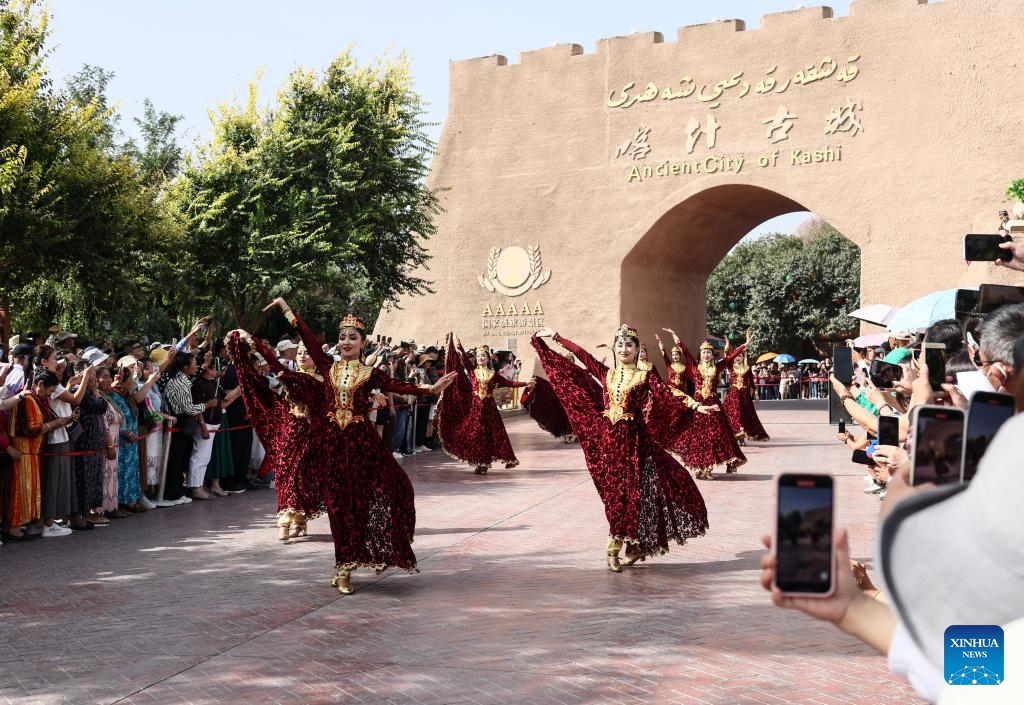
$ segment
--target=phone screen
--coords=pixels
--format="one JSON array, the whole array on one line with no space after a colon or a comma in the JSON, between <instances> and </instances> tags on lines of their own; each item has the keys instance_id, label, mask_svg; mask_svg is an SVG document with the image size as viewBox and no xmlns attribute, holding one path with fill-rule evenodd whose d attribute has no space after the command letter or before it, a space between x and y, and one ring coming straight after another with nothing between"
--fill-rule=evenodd
<instances>
[{"instance_id":1,"label":"phone screen","mask_svg":"<svg viewBox=\"0 0 1024 705\"><path fill-rule=\"evenodd\" d=\"M781 474L778 480L778 505L775 543L776 557L775 582L782 592L818 595L831 594L833 581L832 529L833 525L833 479L825 475Z\"/></svg>"},{"instance_id":2,"label":"phone screen","mask_svg":"<svg viewBox=\"0 0 1024 705\"><path fill-rule=\"evenodd\" d=\"M978 306L979 296L979 291L971 289L958 289L956 293L954 309L957 314L972 314Z\"/></svg>"},{"instance_id":3,"label":"phone screen","mask_svg":"<svg viewBox=\"0 0 1024 705\"><path fill-rule=\"evenodd\" d=\"M873 384L880 389L891 389L903 378L903 370L900 365L886 362L880 359L876 359L871 362L870 377Z\"/></svg>"},{"instance_id":4,"label":"phone screen","mask_svg":"<svg viewBox=\"0 0 1024 705\"><path fill-rule=\"evenodd\" d=\"M833 347L833 375L842 383L847 386L851 384L853 379L852 350L848 347Z\"/></svg>"},{"instance_id":5,"label":"phone screen","mask_svg":"<svg viewBox=\"0 0 1024 705\"><path fill-rule=\"evenodd\" d=\"M979 289L979 300L977 308L979 314L986 314L1006 305L1024 303L1024 287L1020 287L1008 285L982 284Z\"/></svg>"},{"instance_id":6,"label":"phone screen","mask_svg":"<svg viewBox=\"0 0 1024 705\"><path fill-rule=\"evenodd\" d=\"M993 437L999 429L1014 413L1014 399L1010 395L978 391L972 397L968 410L964 441L963 466L963 481L969 482L975 474L979 463Z\"/></svg>"},{"instance_id":7,"label":"phone screen","mask_svg":"<svg viewBox=\"0 0 1024 705\"><path fill-rule=\"evenodd\" d=\"M914 410L916 417L913 441L912 476L914 485L930 482L937 485L952 484L960 482L964 427L964 416L961 410L951 407L918 406Z\"/></svg>"},{"instance_id":8,"label":"phone screen","mask_svg":"<svg viewBox=\"0 0 1024 705\"><path fill-rule=\"evenodd\" d=\"M879 416L877 434L878 445L899 446L899 421L898 417L892 416Z\"/></svg>"},{"instance_id":9,"label":"phone screen","mask_svg":"<svg viewBox=\"0 0 1024 705\"><path fill-rule=\"evenodd\" d=\"M946 380L945 370L946 364L946 355L944 346L940 347L933 347L929 344L925 344L925 362L928 367L929 375L929 382L932 390L937 391L941 390L941 386Z\"/></svg>"},{"instance_id":10,"label":"phone screen","mask_svg":"<svg viewBox=\"0 0 1024 705\"><path fill-rule=\"evenodd\" d=\"M964 238L964 260L969 261L977 261L992 262L998 260L1011 261L1013 252L999 248L1000 243L1009 241L1008 237L996 234L966 234Z\"/></svg>"},{"instance_id":11,"label":"phone screen","mask_svg":"<svg viewBox=\"0 0 1024 705\"><path fill-rule=\"evenodd\" d=\"M838 423L838 434L842 434L846 432L845 420L839 420Z\"/></svg>"}]
</instances>

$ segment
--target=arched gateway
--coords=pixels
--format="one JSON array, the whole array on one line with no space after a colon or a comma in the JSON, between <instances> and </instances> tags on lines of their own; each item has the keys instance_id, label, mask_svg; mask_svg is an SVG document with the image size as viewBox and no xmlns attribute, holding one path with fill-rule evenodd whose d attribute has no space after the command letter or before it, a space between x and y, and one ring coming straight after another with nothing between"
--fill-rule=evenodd
<instances>
[{"instance_id":1,"label":"arched gateway","mask_svg":"<svg viewBox=\"0 0 1024 705\"><path fill-rule=\"evenodd\" d=\"M601 40L592 55L571 44L522 53L516 66L497 56L451 63L449 109L430 177L431 186L446 189L425 277L433 282L436 296L405 298L401 309L381 312L377 332L431 342L451 327L466 341L527 350L526 336L545 323L590 346L604 341L623 319L638 327L647 341L663 325L673 325L690 342L704 335L706 277L749 229L782 213L811 209L862 248L862 302L900 304L933 289L1005 279L991 265L962 262L962 233L993 231L1004 188L1021 175L1024 139L1017 28L1024 0L854 0L848 17L834 18L829 7L814 7L765 16L756 32L737 19L681 28L674 43L653 32Z\"/></svg>"}]
</instances>

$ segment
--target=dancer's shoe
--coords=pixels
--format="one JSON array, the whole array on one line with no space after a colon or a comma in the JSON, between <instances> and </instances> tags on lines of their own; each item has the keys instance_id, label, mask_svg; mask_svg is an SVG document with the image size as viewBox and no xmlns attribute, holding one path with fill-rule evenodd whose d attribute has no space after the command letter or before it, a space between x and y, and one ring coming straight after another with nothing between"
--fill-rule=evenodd
<instances>
[{"instance_id":1,"label":"dancer's shoe","mask_svg":"<svg viewBox=\"0 0 1024 705\"><path fill-rule=\"evenodd\" d=\"M610 537L606 546L607 565L610 570L617 573L621 572L621 566L619 558L619 553L623 543L613 537Z\"/></svg>"},{"instance_id":2,"label":"dancer's shoe","mask_svg":"<svg viewBox=\"0 0 1024 705\"><path fill-rule=\"evenodd\" d=\"M630 567L639 562L644 562L646 557L641 554L637 554L632 556L627 555L626 560L620 563L622 567Z\"/></svg>"},{"instance_id":3,"label":"dancer's shoe","mask_svg":"<svg viewBox=\"0 0 1024 705\"><path fill-rule=\"evenodd\" d=\"M480 475L488 475L488 467L483 465L479 465L474 468L474 473Z\"/></svg>"},{"instance_id":4,"label":"dancer's shoe","mask_svg":"<svg viewBox=\"0 0 1024 705\"><path fill-rule=\"evenodd\" d=\"M352 594L354 590L351 585L351 571L347 569L339 569L331 582L332 587L337 588L338 592L342 594Z\"/></svg>"},{"instance_id":5,"label":"dancer's shoe","mask_svg":"<svg viewBox=\"0 0 1024 705\"><path fill-rule=\"evenodd\" d=\"M290 539L291 532L292 512L289 510L282 510L278 515L278 519L277 523L279 530L279 540L284 541Z\"/></svg>"},{"instance_id":6,"label":"dancer's shoe","mask_svg":"<svg viewBox=\"0 0 1024 705\"><path fill-rule=\"evenodd\" d=\"M296 538L308 535L307 522L307 517L303 514L294 511L291 518L290 538Z\"/></svg>"}]
</instances>

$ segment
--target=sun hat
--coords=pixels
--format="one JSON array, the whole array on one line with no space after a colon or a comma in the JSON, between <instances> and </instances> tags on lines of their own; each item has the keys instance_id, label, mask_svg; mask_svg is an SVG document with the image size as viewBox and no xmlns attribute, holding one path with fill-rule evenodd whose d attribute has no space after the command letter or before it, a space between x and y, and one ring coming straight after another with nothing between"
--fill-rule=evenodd
<instances>
[{"instance_id":1,"label":"sun hat","mask_svg":"<svg viewBox=\"0 0 1024 705\"><path fill-rule=\"evenodd\" d=\"M291 340L286 338L287 339L282 340L277 344L276 348L279 353L282 353L288 350L293 349L297 349L299 346Z\"/></svg>"},{"instance_id":2,"label":"sun hat","mask_svg":"<svg viewBox=\"0 0 1024 705\"><path fill-rule=\"evenodd\" d=\"M1024 524L1017 519L1024 500L1024 476L1020 471L1020 460L1024 455L1024 413L1007 421L990 444L977 473L968 485L945 486L915 494L896 504L879 529L876 548L888 601L922 652L939 670L943 667L945 630L952 625L1004 625L1024 616Z\"/></svg>"},{"instance_id":3,"label":"sun hat","mask_svg":"<svg viewBox=\"0 0 1024 705\"><path fill-rule=\"evenodd\" d=\"M83 352L82 358L93 367L98 367L102 365L106 362L108 355L98 348L90 347Z\"/></svg>"},{"instance_id":4,"label":"sun hat","mask_svg":"<svg viewBox=\"0 0 1024 705\"><path fill-rule=\"evenodd\" d=\"M132 355L128 354L123 356L117 360L117 368L126 368L133 367L138 364L139 360Z\"/></svg>"},{"instance_id":5,"label":"sun hat","mask_svg":"<svg viewBox=\"0 0 1024 705\"><path fill-rule=\"evenodd\" d=\"M149 352L149 359L158 364L163 363L169 356L169 351L161 347L156 348Z\"/></svg>"},{"instance_id":6,"label":"sun hat","mask_svg":"<svg viewBox=\"0 0 1024 705\"><path fill-rule=\"evenodd\" d=\"M900 364L913 354L908 348L895 348L885 355L882 359L883 362L894 364Z\"/></svg>"}]
</instances>

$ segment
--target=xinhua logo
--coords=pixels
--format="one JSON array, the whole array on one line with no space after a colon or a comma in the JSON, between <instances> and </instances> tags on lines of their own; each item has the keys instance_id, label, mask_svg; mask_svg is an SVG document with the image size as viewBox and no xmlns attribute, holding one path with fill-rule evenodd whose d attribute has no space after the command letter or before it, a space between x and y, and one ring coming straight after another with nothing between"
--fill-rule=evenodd
<instances>
[{"instance_id":1,"label":"xinhua logo","mask_svg":"<svg viewBox=\"0 0 1024 705\"><path fill-rule=\"evenodd\" d=\"M952 685L998 685L1004 680L1004 638L1003 631L999 626L987 625L958 625L947 628L944 635L945 644L944 665L946 682Z\"/></svg>"}]
</instances>

